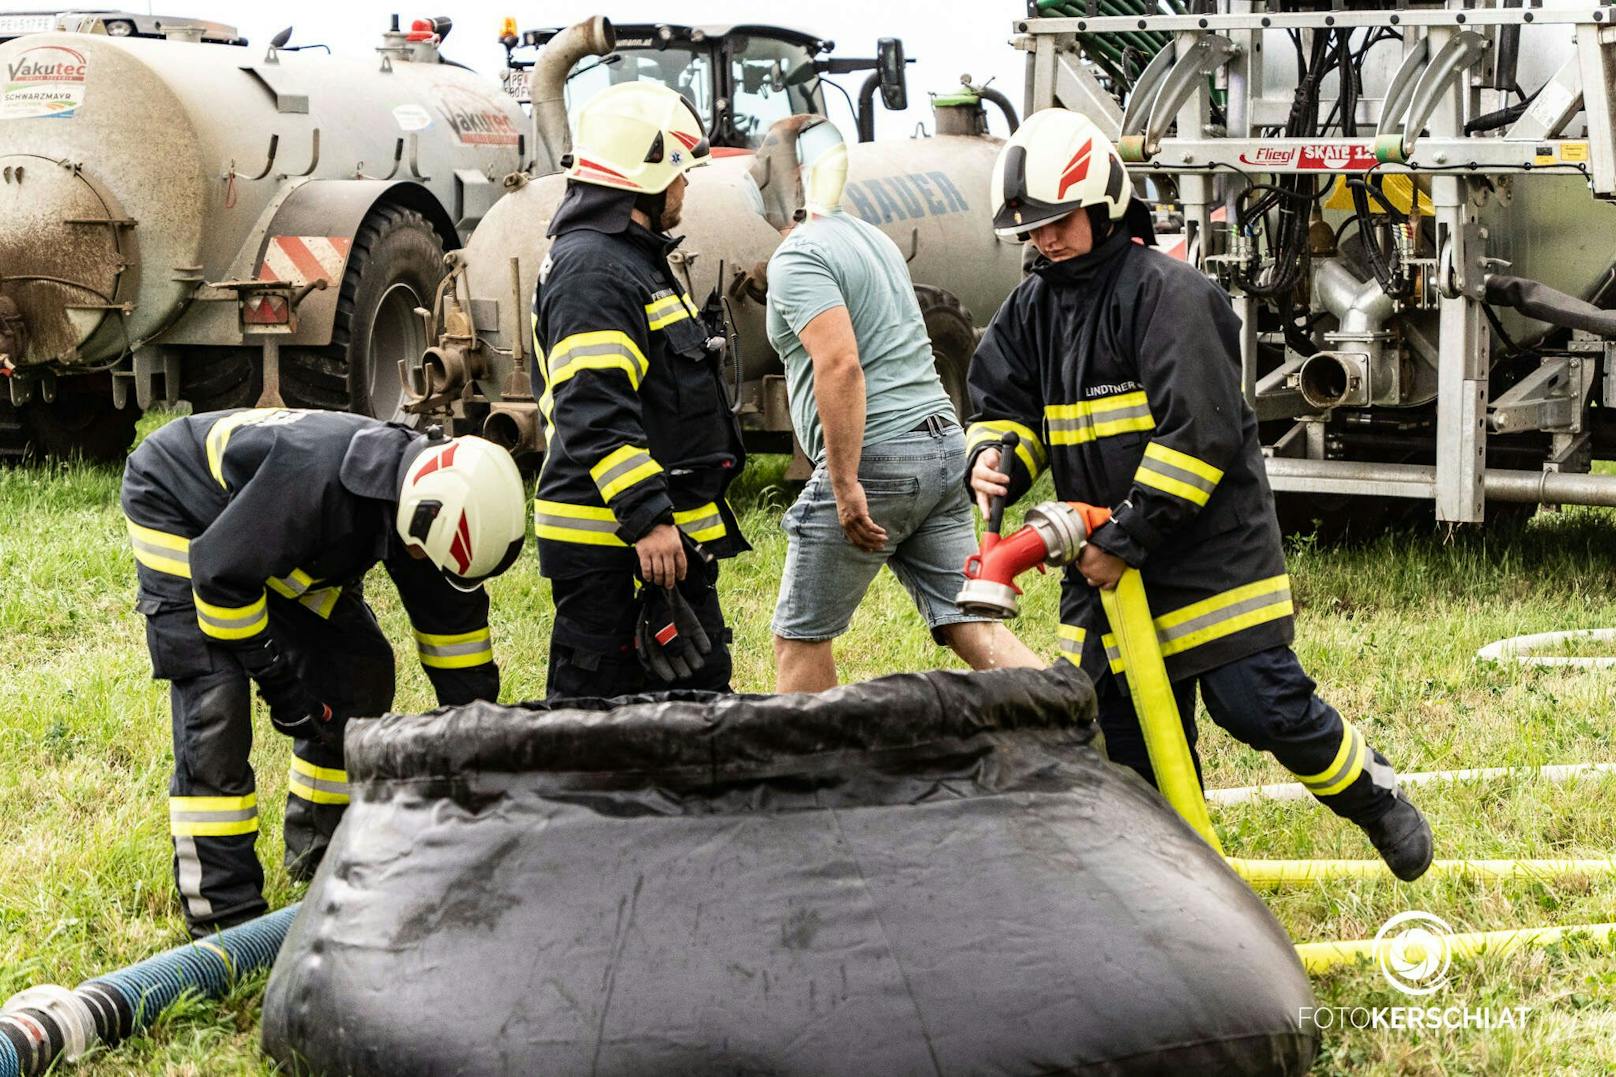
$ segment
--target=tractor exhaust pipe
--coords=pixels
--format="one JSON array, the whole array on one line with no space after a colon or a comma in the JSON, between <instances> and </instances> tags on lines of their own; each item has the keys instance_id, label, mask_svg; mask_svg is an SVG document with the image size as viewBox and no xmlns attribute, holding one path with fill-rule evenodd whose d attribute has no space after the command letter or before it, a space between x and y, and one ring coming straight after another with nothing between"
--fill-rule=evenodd
<instances>
[{"instance_id":1,"label":"tractor exhaust pipe","mask_svg":"<svg viewBox=\"0 0 1616 1077\"><path fill-rule=\"evenodd\" d=\"M562 171L561 159L571 151L570 132L564 100L566 79L573 66L582 58L591 55L606 55L615 47L615 34L610 20L603 16L595 16L571 26L550 40L539 53L531 70L529 87L535 138L534 174L542 176Z\"/></svg>"}]
</instances>

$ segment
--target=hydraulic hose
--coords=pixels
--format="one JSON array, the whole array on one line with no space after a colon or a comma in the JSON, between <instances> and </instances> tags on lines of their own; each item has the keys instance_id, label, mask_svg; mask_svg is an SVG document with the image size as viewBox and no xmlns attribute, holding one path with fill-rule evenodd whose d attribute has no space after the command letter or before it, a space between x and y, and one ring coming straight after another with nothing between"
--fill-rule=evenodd
<instances>
[{"instance_id":1,"label":"hydraulic hose","mask_svg":"<svg viewBox=\"0 0 1616 1077\"><path fill-rule=\"evenodd\" d=\"M1616 311L1605 310L1536 281L1501 274L1487 276L1485 284L1485 298L1488 303L1510 307L1529 317L1561 327L1586 331L1607 339L1616 339Z\"/></svg>"},{"instance_id":2,"label":"hydraulic hose","mask_svg":"<svg viewBox=\"0 0 1616 1077\"><path fill-rule=\"evenodd\" d=\"M1000 92L989 87L984 87L977 91L978 95L981 99L992 103L999 108L1007 123L1009 131L1012 135L1019 128L1019 118L1013 105L1007 97Z\"/></svg>"},{"instance_id":3,"label":"hydraulic hose","mask_svg":"<svg viewBox=\"0 0 1616 1077\"><path fill-rule=\"evenodd\" d=\"M1103 607L1120 651L1128 683L1158 788L1167 801L1220 855L1224 853L1211 822L1189 750L1158 641L1144 586L1137 569L1125 569L1115 591L1100 590Z\"/></svg>"},{"instance_id":4,"label":"hydraulic hose","mask_svg":"<svg viewBox=\"0 0 1616 1077\"><path fill-rule=\"evenodd\" d=\"M168 1007L186 993L209 998L221 998L238 978L272 965L298 909L294 905L86 982L73 990L51 984L19 992L0 1009L0 1077L36 1077L47 1072L58 1059L71 1063L98 1044L113 1046L149 1025Z\"/></svg>"}]
</instances>

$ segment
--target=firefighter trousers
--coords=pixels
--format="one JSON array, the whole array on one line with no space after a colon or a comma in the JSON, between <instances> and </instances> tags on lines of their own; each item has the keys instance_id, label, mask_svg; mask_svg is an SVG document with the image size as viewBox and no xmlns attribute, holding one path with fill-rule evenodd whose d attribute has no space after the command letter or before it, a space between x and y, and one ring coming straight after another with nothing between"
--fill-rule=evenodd
<instances>
[{"instance_id":1,"label":"firefighter trousers","mask_svg":"<svg viewBox=\"0 0 1616 1077\"><path fill-rule=\"evenodd\" d=\"M1318 799L1338 815L1361 825L1378 819L1395 805L1396 775L1386 758L1367 744L1361 733L1315 692L1316 686L1288 646L1267 649L1174 683L1174 696L1199 779L1201 774L1195 717L1197 688L1213 721L1245 744L1274 756ZM1097 681L1098 718L1110 760L1133 769L1154 786L1155 780L1138 719L1125 686L1108 669Z\"/></svg>"},{"instance_id":2,"label":"firefighter trousers","mask_svg":"<svg viewBox=\"0 0 1616 1077\"><path fill-rule=\"evenodd\" d=\"M232 651L209 640L200 632L193 607L176 605L153 609L143 604L155 678L169 680L175 765L168 793L174 876L188 928L198 937L264 913L263 871L255 851L260 816L255 777L250 760L252 741L251 681ZM272 593L268 599L272 630L283 653L316 696L340 714L377 716L391 708L394 686L394 656L369 607L354 590L341 595L326 617ZM292 878L307 879L316 870L349 799L341 747L294 739L284 822L285 864Z\"/></svg>"},{"instance_id":3,"label":"firefighter trousers","mask_svg":"<svg viewBox=\"0 0 1616 1077\"><path fill-rule=\"evenodd\" d=\"M731 691L730 634L724 623L716 588L718 564L703 565L692 559L686 577L677 587L704 628L713 646L702 668L688 678L671 683L663 682L641 665L634 649L633 637L639 609L635 578L631 571L601 571L551 579L555 618L551 637L546 698L604 698L676 690Z\"/></svg>"}]
</instances>

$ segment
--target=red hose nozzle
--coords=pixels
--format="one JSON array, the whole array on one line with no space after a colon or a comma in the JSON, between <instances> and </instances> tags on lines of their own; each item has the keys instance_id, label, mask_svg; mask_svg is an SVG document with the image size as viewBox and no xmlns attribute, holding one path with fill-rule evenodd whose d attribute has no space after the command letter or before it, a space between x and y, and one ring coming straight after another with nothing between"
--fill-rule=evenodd
<instances>
[{"instance_id":1,"label":"red hose nozzle","mask_svg":"<svg viewBox=\"0 0 1616 1077\"><path fill-rule=\"evenodd\" d=\"M956 600L963 613L1010 619L1018 614L1020 589L1014 582L1017 576L1035 567L1042 571L1045 565L1060 566L1074 562L1091 533L1110 519L1110 510L1076 502L1044 502L1029 510L1024 526L1006 538L991 530L983 534L979 552L968 557L964 570L965 582Z\"/></svg>"}]
</instances>

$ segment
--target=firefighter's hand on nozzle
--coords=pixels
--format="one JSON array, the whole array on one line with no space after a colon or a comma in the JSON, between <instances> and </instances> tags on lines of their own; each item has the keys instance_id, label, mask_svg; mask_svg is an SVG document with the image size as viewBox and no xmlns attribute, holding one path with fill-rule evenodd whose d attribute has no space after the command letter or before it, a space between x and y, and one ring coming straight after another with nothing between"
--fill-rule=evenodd
<instances>
[{"instance_id":1,"label":"firefighter's hand on nozzle","mask_svg":"<svg viewBox=\"0 0 1616 1077\"><path fill-rule=\"evenodd\" d=\"M883 549L887 540L887 532L875 522L870 514L866 494L861 483L855 481L848 489L834 491L839 522L849 542L861 549L871 552L878 552Z\"/></svg>"},{"instance_id":2,"label":"firefighter's hand on nozzle","mask_svg":"<svg viewBox=\"0 0 1616 1077\"><path fill-rule=\"evenodd\" d=\"M646 583L665 588L671 588L686 577L687 569L687 559L679 530L673 524L659 524L634 544L639 559L642 578Z\"/></svg>"},{"instance_id":3,"label":"firefighter's hand on nozzle","mask_svg":"<svg viewBox=\"0 0 1616 1077\"><path fill-rule=\"evenodd\" d=\"M1114 590L1128 566L1123 559L1106 551L1093 543L1085 543L1080 553L1078 565L1079 572L1090 585L1105 590Z\"/></svg>"},{"instance_id":4,"label":"firefighter's hand on nozzle","mask_svg":"<svg viewBox=\"0 0 1616 1077\"><path fill-rule=\"evenodd\" d=\"M1009 476L998 470L1001 458L1001 449L991 446L977 455L970 476L970 484L976 498L976 504L984 519L990 516L992 498L1008 496Z\"/></svg>"}]
</instances>

